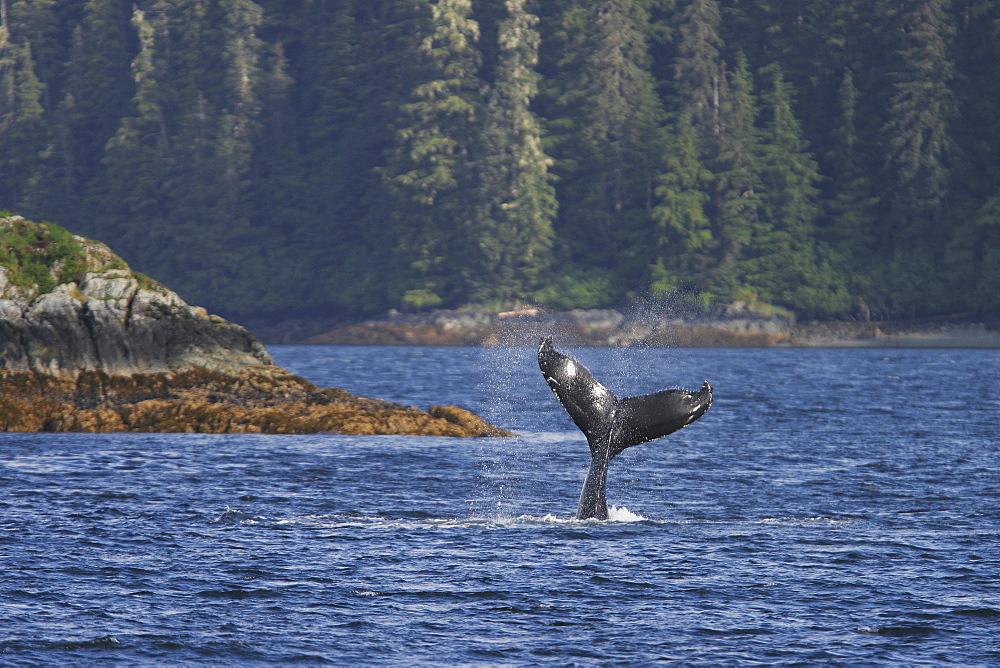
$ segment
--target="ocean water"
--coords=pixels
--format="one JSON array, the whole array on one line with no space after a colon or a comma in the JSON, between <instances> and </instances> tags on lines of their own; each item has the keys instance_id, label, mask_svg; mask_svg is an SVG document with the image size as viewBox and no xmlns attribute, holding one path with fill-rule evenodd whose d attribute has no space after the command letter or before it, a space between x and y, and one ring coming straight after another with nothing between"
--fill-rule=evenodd
<instances>
[{"instance_id":1,"label":"ocean water","mask_svg":"<svg viewBox=\"0 0 1000 668\"><path fill-rule=\"evenodd\" d=\"M0 434L0 665L162 664L647 664L1000 664L1000 350L567 349L619 396L711 381L716 403L700 421L672 436L628 450L613 462L609 477L610 521L572 520L589 457L585 441L545 386L530 348L274 347L277 362L319 384L419 406L458 403L521 435L506 439L310 436Z\"/></svg>"}]
</instances>

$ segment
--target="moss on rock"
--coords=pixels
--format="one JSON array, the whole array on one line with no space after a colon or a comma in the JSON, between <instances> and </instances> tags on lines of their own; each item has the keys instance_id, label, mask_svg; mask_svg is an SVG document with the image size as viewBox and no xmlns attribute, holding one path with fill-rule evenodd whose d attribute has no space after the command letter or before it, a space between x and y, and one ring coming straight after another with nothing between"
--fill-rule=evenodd
<instances>
[{"instance_id":1,"label":"moss on rock","mask_svg":"<svg viewBox=\"0 0 1000 668\"><path fill-rule=\"evenodd\" d=\"M464 437L509 434L456 407L434 414L409 406L356 397L341 389L322 389L276 365L262 344L246 329L185 303L180 297L155 281L133 271L104 244L78 237L53 224L35 224L15 215L0 214L0 431L278 433L414 434Z\"/></svg>"}]
</instances>

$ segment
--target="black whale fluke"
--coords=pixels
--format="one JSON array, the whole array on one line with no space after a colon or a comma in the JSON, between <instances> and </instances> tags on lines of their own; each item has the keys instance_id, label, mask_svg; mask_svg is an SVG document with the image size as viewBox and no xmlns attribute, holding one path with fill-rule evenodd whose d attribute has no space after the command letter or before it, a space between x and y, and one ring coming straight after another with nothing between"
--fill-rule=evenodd
<instances>
[{"instance_id":1,"label":"black whale fluke","mask_svg":"<svg viewBox=\"0 0 1000 668\"><path fill-rule=\"evenodd\" d=\"M605 491L607 472L610 460L627 448L665 436L690 424L702 416L713 403L712 387L705 381L701 389L695 392L678 389L671 389L652 394L619 399L596 380L582 364L554 349L550 338L542 338L538 353L538 360L543 376L561 404L587 438L591 453L591 464L580 498L577 519L608 519Z\"/></svg>"}]
</instances>

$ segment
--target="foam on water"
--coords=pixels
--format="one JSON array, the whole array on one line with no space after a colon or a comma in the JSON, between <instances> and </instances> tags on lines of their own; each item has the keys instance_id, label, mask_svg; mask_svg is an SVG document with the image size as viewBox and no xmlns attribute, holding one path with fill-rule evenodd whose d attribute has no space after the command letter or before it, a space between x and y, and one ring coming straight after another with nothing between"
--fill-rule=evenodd
<instances>
[{"instance_id":1,"label":"foam on water","mask_svg":"<svg viewBox=\"0 0 1000 668\"><path fill-rule=\"evenodd\" d=\"M649 519L631 511L627 508L623 506L619 507L613 505L609 507L609 521L620 522L639 522L646 521Z\"/></svg>"},{"instance_id":2,"label":"foam on water","mask_svg":"<svg viewBox=\"0 0 1000 668\"><path fill-rule=\"evenodd\" d=\"M277 527L300 527L318 529L347 529L351 528L416 530L466 528L470 529L542 526L568 526L593 524L649 522L649 518L633 512L626 507L619 507L611 505L608 520L587 519L579 520L572 516L560 516L550 513L542 515L525 514L504 516L474 516L463 518L404 518L380 516L336 515L308 515L280 518L267 518L259 516L251 516L237 509L228 508L215 522L228 522L251 525L268 524Z\"/></svg>"}]
</instances>

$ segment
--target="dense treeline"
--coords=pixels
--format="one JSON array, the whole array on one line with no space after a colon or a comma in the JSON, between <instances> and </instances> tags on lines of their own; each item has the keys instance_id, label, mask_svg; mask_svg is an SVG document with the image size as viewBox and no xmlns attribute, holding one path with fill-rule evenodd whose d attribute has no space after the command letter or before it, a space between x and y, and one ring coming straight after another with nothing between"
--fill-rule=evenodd
<instances>
[{"instance_id":1,"label":"dense treeline","mask_svg":"<svg viewBox=\"0 0 1000 668\"><path fill-rule=\"evenodd\" d=\"M676 299L766 302L809 316L899 317L959 312L997 314L1000 302L1000 0L179 0L0 0L0 206L110 243L135 267L167 283L191 301L235 318L369 312L389 308L532 302L563 309Z\"/></svg>"}]
</instances>

